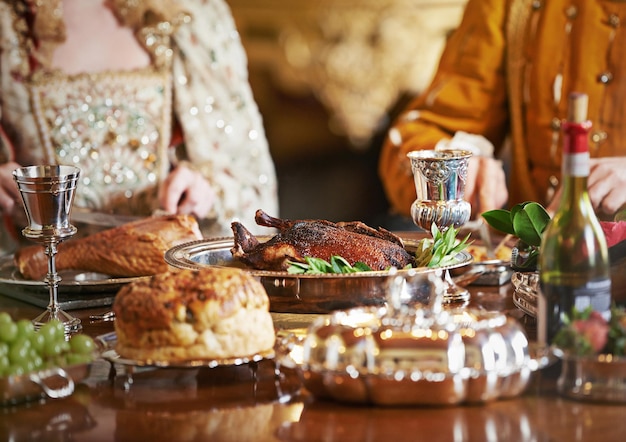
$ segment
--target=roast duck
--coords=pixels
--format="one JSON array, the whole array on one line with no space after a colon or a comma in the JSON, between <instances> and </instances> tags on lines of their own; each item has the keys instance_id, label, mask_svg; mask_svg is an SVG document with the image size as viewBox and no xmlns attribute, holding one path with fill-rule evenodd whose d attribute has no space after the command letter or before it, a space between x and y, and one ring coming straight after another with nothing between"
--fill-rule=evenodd
<instances>
[{"instance_id":1,"label":"roast duck","mask_svg":"<svg viewBox=\"0 0 626 442\"><path fill-rule=\"evenodd\" d=\"M234 236L234 246L231 250L232 255L247 265L258 270L283 271L289 267L289 261L304 262L306 257L313 257L328 260L334 255L341 256L353 265L357 262L363 262L373 270L385 270L391 267L403 268L414 261L413 256L405 250L402 240L397 236L383 228L375 229L361 222L343 222L335 223L324 220L290 220L271 217L259 209L254 216L258 225L277 229L278 233L266 242L261 242L254 236L240 222L233 222L231 226Z\"/></svg>"},{"instance_id":2,"label":"roast duck","mask_svg":"<svg viewBox=\"0 0 626 442\"><path fill-rule=\"evenodd\" d=\"M196 219L189 215L165 215L145 218L81 238L67 240L57 245L56 270L79 270L102 273L114 277L134 277L151 275L167 271L169 266L164 259L165 252L175 245L203 238ZM41 280L48 272L48 258L40 244L25 247L17 251L14 256L15 265L25 279Z\"/></svg>"}]
</instances>

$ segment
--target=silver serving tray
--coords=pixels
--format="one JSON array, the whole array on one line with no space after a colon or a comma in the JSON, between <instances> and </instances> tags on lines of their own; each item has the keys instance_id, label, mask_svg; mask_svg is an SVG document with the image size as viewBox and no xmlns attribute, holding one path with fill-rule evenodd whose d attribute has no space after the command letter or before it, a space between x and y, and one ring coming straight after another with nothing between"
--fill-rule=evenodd
<instances>
[{"instance_id":1,"label":"silver serving tray","mask_svg":"<svg viewBox=\"0 0 626 442\"><path fill-rule=\"evenodd\" d=\"M76 270L64 270L59 272L60 280L58 290L58 300L60 308L67 310L111 305L117 292L123 286L129 283L146 277L111 277L106 274ZM29 280L24 278L15 266L12 254L0 258L0 294L41 307L47 307L49 300L49 286L42 280Z\"/></svg>"},{"instance_id":2,"label":"silver serving tray","mask_svg":"<svg viewBox=\"0 0 626 442\"><path fill-rule=\"evenodd\" d=\"M171 266L175 268L196 270L207 266L224 267L235 267L244 269L260 280L267 292L270 299L270 311L282 313L328 313L332 311L360 306L384 304L386 299L386 284L390 271L375 271L346 274L311 275L293 275L283 271L270 271L250 269L233 257L231 251L235 240L231 237L223 238L198 240L175 246L166 252L165 261ZM440 268L463 273L474 259L468 252L463 251L458 255L456 264ZM438 270L424 267L411 270L399 270L398 274L420 273L424 274ZM418 245L417 240L403 239L407 252L414 254ZM272 236L261 236L256 238L261 242L269 240Z\"/></svg>"},{"instance_id":3,"label":"silver serving tray","mask_svg":"<svg viewBox=\"0 0 626 442\"><path fill-rule=\"evenodd\" d=\"M182 361L139 360L131 359L122 357L116 352L117 336L115 332L111 332L106 334L98 336L96 339L101 351L101 357L113 364L118 364L130 367L176 368L178 369L191 368L214 368L222 366L236 366L254 363L269 359L273 359L275 355L274 349L272 349L252 355L218 359L198 359Z\"/></svg>"}]
</instances>

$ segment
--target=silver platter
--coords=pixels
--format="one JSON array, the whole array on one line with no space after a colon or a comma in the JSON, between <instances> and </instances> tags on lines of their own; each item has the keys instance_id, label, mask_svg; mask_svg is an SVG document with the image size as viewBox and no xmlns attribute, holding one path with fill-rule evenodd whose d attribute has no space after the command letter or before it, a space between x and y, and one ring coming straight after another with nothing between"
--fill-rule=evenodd
<instances>
[{"instance_id":1,"label":"silver platter","mask_svg":"<svg viewBox=\"0 0 626 442\"><path fill-rule=\"evenodd\" d=\"M132 367L176 368L180 369L189 368L213 368L223 366L236 366L255 363L264 360L274 358L276 352L272 349L253 355L219 359L201 359L181 361L138 360L121 357L116 350L117 340L117 336L115 332L111 332L106 334L98 336L96 340L101 348L101 357L111 363L119 364Z\"/></svg>"},{"instance_id":2,"label":"silver platter","mask_svg":"<svg viewBox=\"0 0 626 442\"><path fill-rule=\"evenodd\" d=\"M384 304L386 297L386 284L389 271L376 271L345 274L311 275L293 275L283 271L269 271L250 269L232 257L231 249L234 245L234 238L223 238L199 240L175 246L166 252L165 259L169 265L176 268L196 270L207 266L228 267L236 267L244 269L260 280L267 292L270 299L270 308L272 312L287 313L328 313L332 311L360 306ZM453 274L465 272L473 260L472 255L465 251L458 254L456 263L440 269L450 269ZM414 255L418 245L418 240L403 239L406 250ZM424 267L411 271L425 274L438 269ZM271 236L256 238L261 242L269 240ZM410 274L409 270L400 270L399 274Z\"/></svg>"},{"instance_id":3,"label":"silver platter","mask_svg":"<svg viewBox=\"0 0 626 442\"><path fill-rule=\"evenodd\" d=\"M148 277L112 277L104 274L92 272L86 272L79 270L64 270L57 272L61 278L58 290L58 300L60 308L67 310L97 307L111 305L116 294L122 286ZM13 255L8 255L0 258L0 294L9 297L44 308L48 307L49 299L49 289L47 283L42 280L29 280L24 278L14 264Z\"/></svg>"}]
</instances>

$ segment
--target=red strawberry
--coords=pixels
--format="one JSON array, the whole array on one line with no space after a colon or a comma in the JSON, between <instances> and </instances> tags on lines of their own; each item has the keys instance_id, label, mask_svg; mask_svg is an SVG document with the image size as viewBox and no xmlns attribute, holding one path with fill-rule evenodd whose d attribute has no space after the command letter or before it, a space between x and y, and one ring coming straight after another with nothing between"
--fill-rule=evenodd
<instances>
[{"instance_id":1,"label":"red strawberry","mask_svg":"<svg viewBox=\"0 0 626 442\"><path fill-rule=\"evenodd\" d=\"M607 342L608 337L609 325L599 314L593 316L594 311L587 320L576 320L572 322L572 326L576 332L585 338L591 346L594 352L599 352L603 349Z\"/></svg>"}]
</instances>

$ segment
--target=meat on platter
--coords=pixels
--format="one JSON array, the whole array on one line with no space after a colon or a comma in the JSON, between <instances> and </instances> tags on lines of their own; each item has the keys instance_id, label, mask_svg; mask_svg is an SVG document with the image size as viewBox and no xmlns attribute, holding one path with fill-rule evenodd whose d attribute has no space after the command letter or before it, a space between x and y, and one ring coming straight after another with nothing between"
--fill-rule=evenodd
<instances>
[{"instance_id":1,"label":"meat on platter","mask_svg":"<svg viewBox=\"0 0 626 442\"><path fill-rule=\"evenodd\" d=\"M343 222L335 223L324 220L291 220L272 217L258 209L254 217L258 225L277 229L278 233L266 242L259 241L247 228L238 222L233 222L231 226L234 236L234 246L231 250L233 256L250 267L260 270L283 271L289 267L289 261L304 262L306 257L312 257L330 260L331 256L341 256L353 265L357 262L363 262L373 270L384 270L391 267L402 268L414 262L414 257L405 249L401 238L382 228L374 229L361 222Z\"/></svg>"}]
</instances>

